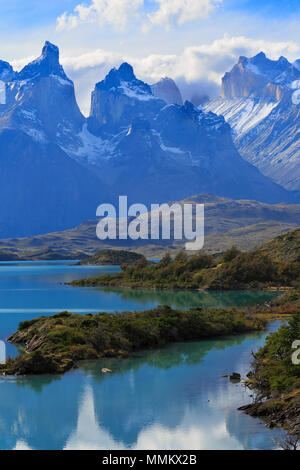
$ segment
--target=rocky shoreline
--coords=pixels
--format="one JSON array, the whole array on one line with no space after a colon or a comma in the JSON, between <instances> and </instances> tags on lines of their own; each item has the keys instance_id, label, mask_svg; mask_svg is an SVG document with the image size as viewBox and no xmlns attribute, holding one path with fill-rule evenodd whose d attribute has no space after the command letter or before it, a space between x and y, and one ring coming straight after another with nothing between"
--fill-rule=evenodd
<instances>
[{"instance_id":1,"label":"rocky shoreline","mask_svg":"<svg viewBox=\"0 0 300 470\"><path fill-rule=\"evenodd\" d=\"M268 336L265 344L257 353L253 354L252 368L248 375L248 379L245 383L254 393L254 399L253 403L238 408L251 416L263 419L269 428L278 427L287 430L288 435L300 442L300 366L299 362L300 350L294 347L300 339L300 289L285 294L275 301L274 310L283 314L290 314L289 320L276 331Z\"/></svg>"},{"instance_id":2,"label":"rocky shoreline","mask_svg":"<svg viewBox=\"0 0 300 470\"><path fill-rule=\"evenodd\" d=\"M272 398L263 402L257 402L240 407L239 410L253 417L259 418L263 420L269 428L279 427L285 429L291 434L300 437L300 390L293 393L281 396L276 399Z\"/></svg>"}]
</instances>

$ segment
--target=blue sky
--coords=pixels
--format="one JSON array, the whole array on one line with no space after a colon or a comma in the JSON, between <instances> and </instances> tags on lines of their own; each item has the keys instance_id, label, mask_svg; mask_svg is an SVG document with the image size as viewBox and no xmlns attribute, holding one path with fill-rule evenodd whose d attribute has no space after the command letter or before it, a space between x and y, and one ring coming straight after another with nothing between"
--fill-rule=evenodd
<instances>
[{"instance_id":1,"label":"blue sky","mask_svg":"<svg viewBox=\"0 0 300 470\"><path fill-rule=\"evenodd\" d=\"M255 13L259 12L263 13L267 12L273 16L280 14L287 15L294 14L296 10L299 11L300 9L300 4L299 0L290 0L286 1L280 0L238 0L229 0L227 3L227 7L248 12L255 12Z\"/></svg>"},{"instance_id":2,"label":"blue sky","mask_svg":"<svg viewBox=\"0 0 300 470\"><path fill-rule=\"evenodd\" d=\"M26 0L26 3L22 0L11 0L8 2L1 2L0 6L1 28L7 29L12 28L26 30L35 27L54 24L57 17L65 11L70 12L80 3L88 5L90 0L83 1L73 0L53 0L50 2L43 0ZM282 0L224 0L219 9L223 12L263 15L267 13L273 17L279 16L281 18L292 16L296 13L300 11L300 4L299 0L291 0L283 2ZM144 0L144 11L149 12L154 11L157 7L157 2L150 0Z\"/></svg>"},{"instance_id":3,"label":"blue sky","mask_svg":"<svg viewBox=\"0 0 300 470\"><path fill-rule=\"evenodd\" d=\"M300 57L300 0L285 1L273 0L168 0L64 0L12 0L0 3L0 58L11 62L17 69L39 54L45 39L57 44L61 49L63 65L75 84L79 102L84 112L88 112L89 96L94 84L102 78L109 68L125 60L131 61L138 75L145 80L153 82L163 75L168 75L177 80L187 98L197 90L202 93L217 94L222 75L234 64L239 55L253 55L263 49L272 59L284 54L291 60Z\"/></svg>"}]
</instances>

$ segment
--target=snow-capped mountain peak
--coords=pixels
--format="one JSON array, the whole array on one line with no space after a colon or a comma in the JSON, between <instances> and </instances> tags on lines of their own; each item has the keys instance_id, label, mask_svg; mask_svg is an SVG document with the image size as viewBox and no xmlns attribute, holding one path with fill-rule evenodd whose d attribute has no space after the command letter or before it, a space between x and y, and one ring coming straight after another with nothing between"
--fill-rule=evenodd
<instances>
[{"instance_id":1,"label":"snow-capped mountain peak","mask_svg":"<svg viewBox=\"0 0 300 470\"><path fill-rule=\"evenodd\" d=\"M42 54L36 59L24 67L19 73L17 78L19 81L44 77L50 76L50 75L59 77L67 82L71 82L66 75L62 66L59 61L59 51L58 47L51 43L46 41L44 46L42 50Z\"/></svg>"},{"instance_id":2,"label":"snow-capped mountain peak","mask_svg":"<svg viewBox=\"0 0 300 470\"><path fill-rule=\"evenodd\" d=\"M222 115L233 129L236 144L242 156L249 161L257 166L262 172L287 188L293 190L300 190L300 167L299 163L300 149L300 141L298 137L300 122L300 60L292 63L282 56L277 60L269 60L264 53L260 53L252 58L241 57L232 70L224 75L222 82L222 92L221 97L215 99L206 105L206 109Z\"/></svg>"},{"instance_id":3,"label":"snow-capped mountain peak","mask_svg":"<svg viewBox=\"0 0 300 470\"><path fill-rule=\"evenodd\" d=\"M153 95L150 85L136 78L132 66L125 62L118 69L114 68L109 72L103 80L96 84L95 88L92 94L92 100L89 127L89 129L93 128L94 132L97 132L97 128L105 126L107 132L110 130L114 132L117 129L128 128L131 124L134 117L139 114L139 109L147 116L153 116L165 103L161 100Z\"/></svg>"},{"instance_id":4,"label":"snow-capped mountain peak","mask_svg":"<svg viewBox=\"0 0 300 470\"><path fill-rule=\"evenodd\" d=\"M41 54L38 58L27 65L18 73L14 73L8 63L1 68L6 70L10 78L5 84L5 89L1 94L5 93L5 97L1 99L4 106L3 112L7 112L7 126L19 128L37 142L45 144L54 138L60 142L72 142L74 134L78 133L82 128L84 119L77 105L73 83L67 76L59 61L59 48L47 41L44 46Z\"/></svg>"},{"instance_id":5,"label":"snow-capped mountain peak","mask_svg":"<svg viewBox=\"0 0 300 470\"><path fill-rule=\"evenodd\" d=\"M286 59L283 55L277 60L272 60L266 57L265 53L261 52L255 56L251 58L240 56L238 63L234 66L230 72L226 73L222 81L222 92L221 94L223 98L231 98L252 97L267 98L279 101L288 90L294 81L300 79L300 70Z\"/></svg>"},{"instance_id":6,"label":"snow-capped mountain peak","mask_svg":"<svg viewBox=\"0 0 300 470\"><path fill-rule=\"evenodd\" d=\"M154 98L150 86L142 81L137 79L134 73L133 68L130 64L124 62L118 69L114 68L108 73L104 80L96 84L96 89L111 92L124 94L128 94L132 98L138 99L144 95L149 95L148 99Z\"/></svg>"},{"instance_id":7,"label":"snow-capped mountain peak","mask_svg":"<svg viewBox=\"0 0 300 470\"><path fill-rule=\"evenodd\" d=\"M59 49L47 41L40 57L26 66L19 74L15 74L8 64L0 63L9 80L3 81L5 102L0 104L0 153L1 157L0 188L0 198L5 201L0 232L6 236L24 236L35 233L53 231L77 224L85 218L92 217L99 203L112 201L120 194L127 194L129 202L160 203L171 200L181 200L193 194L208 193L231 197L264 200L271 202L290 201L295 198L264 176L255 168L241 158L233 143L230 127L223 118L187 102L183 105L170 104L154 95L149 85L136 77L130 64L124 63L117 69L112 69L104 79L96 85L93 93L90 118L86 119L81 113L77 104L73 84L68 78L59 62Z\"/></svg>"}]
</instances>

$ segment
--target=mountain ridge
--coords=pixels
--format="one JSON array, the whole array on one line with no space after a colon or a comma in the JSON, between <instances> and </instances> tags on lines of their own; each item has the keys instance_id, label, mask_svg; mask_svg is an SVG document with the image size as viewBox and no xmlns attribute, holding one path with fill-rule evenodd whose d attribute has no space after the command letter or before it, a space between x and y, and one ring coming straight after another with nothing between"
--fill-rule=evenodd
<instances>
[{"instance_id":1,"label":"mountain ridge","mask_svg":"<svg viewBox=\"0 0 300 470\"><path fill-rule=\"evenodd\" d=\"M223 76L221 96L213 100L205 106L206 110L215 112L219 115L223 115L226 120L233 128L235 143L242 157L259 168L261 172L289 190L294 191L300 191L300 137L299 133L300 121L300 71L296 63L292 64L286 58L281 57L276 61L269 60L263 52L252 58L241 57L236 65Z\"/></svg>"},{"instance_id":2,"label":"mountain ridge","mask_svg":"<svg viewBox=\"0 0 300 470\"><path fill-rule=\"evenodd\" d=\"M205 204L205 238L204 251L208 253L222 252L234 245L245 251L251 250L281 234L300 227L300 205L283 204L273 205L244 200L238 201L212 195L203 194L193 196L180 202L180 204ZM97 219L90 219L71 229L59 232L25 238L17 238L0 240L0 258L4 261L15 260L68 259L82 259L92 255L102 249L114 249L136 251L149 257L159 257L167 251L174 253L182 249L185 241L180 241L143 240L135 242L130 240L118 241L100 241L96 236Z\"/></svg>"},{"instance_id":3,"label":"mountain ridge","mask_svg":"<svg viewBox=\"0 0 300 470\"><path fill-rule=\"evenodd\" d=\"M130 203L161 203L167 200L181 200L193 194L206 192L238 199L244 198L261 200L272 203L296 201L296 195L283 189L264 176L253 166L241 158L233 143L230 126L225 122L224 118L198 108L187 101L182 105L167 103L153 94L151 86L137 78L131 65L125 62L117 69L112 69L103 80L97 83L92 96L90 118L83 116L77 104L73 82L67 77L59 60L59 48L47 41L43 47L41 56L27 65L19 72L15 72L7 63L1 66L6 70L5 81L5 103L0 105L0 198L6 202L6 208L2 211L0 236L5 237L25 236L56 231L76 225L83 220L93 217L99 204L113 202L122 194L127 194Z\"/></svg>"}]
</instances>

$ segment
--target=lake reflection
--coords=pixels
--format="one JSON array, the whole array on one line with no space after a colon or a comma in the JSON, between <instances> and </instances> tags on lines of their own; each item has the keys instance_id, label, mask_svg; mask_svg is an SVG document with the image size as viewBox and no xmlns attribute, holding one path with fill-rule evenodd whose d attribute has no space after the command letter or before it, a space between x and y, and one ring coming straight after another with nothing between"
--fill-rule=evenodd
<instances>
[{"instance_id":1,"label":"lake reflection","mask_svg":"<svg viewBox=\"0 0 300 470\"><path fill-rule=\"evenodd\" d=\"M273 438L280 432L267 429L262 423L237 411L238 406L250 402L249 393L242 385L235 385L220 377L222 373L235 371L247 375L251 352L263 344L265 333L255 333L231 338L172 345L166 348L142 353L130 359L101 361L81 364L80 368L62 376L51 376L16 378L0 378L0 449L193 449L270 449L274 447ZM49 315L65 309L81 313L105 311L118 312L125 310L140 310L162 304L168 304L176 307L205 306L223 307L249 305L269 300L277 294L264 292L190 292L146 291L113 289L73 288L63 284L74 279L118 271L118 267L98 267L76 266L69 262L49 263L0 263L0 339L4 340L17 329L20 321L43 315ZM101 375L101 367L108 367L115 372L111 375ZM16 349L8 344L8 352L14 356Z\"/></svg>"},{"instance_id":2,"label":"lake reflection","mask_svg":"<svg viewBox=\"0 0 300 470\"><path fill-rule=\"evenodd\" d=\"M259 304L266 302L278 295L276 292L260 291L184 291L152 290L134 289L108 288L103 287L95 289L104 294L118 294L124 302L133 301L145 306L151 303L155 303L163 305L171 305L178 308L184 308L200 306L209 307L242 307Z\"/></svg>"},{"instance_id":3,"label":"lake reflection","mask_svg":"<svg viewBox=\"0 0 300 470\"><path fill-rule=\"evenodd\" d=\"M249 393L241 384L236 385L220 377L223 372L239 371L244 377L249 369L250 352L263 344L265 334L257 333L231 338L189 343L174 344L169 347L140 354L136 357L120 361L115 359L81 364L81 368L62 377L31 377L15 379L3 379L0 383L0 449L22 448L45 449L237 449L269 449L274 447L274 439L281 431L267 429L261 422L237 411L238 406L250 402ZM115 372L111 375L102 375L100 371L104 365Z\"/></svg>"}]
</instances>

